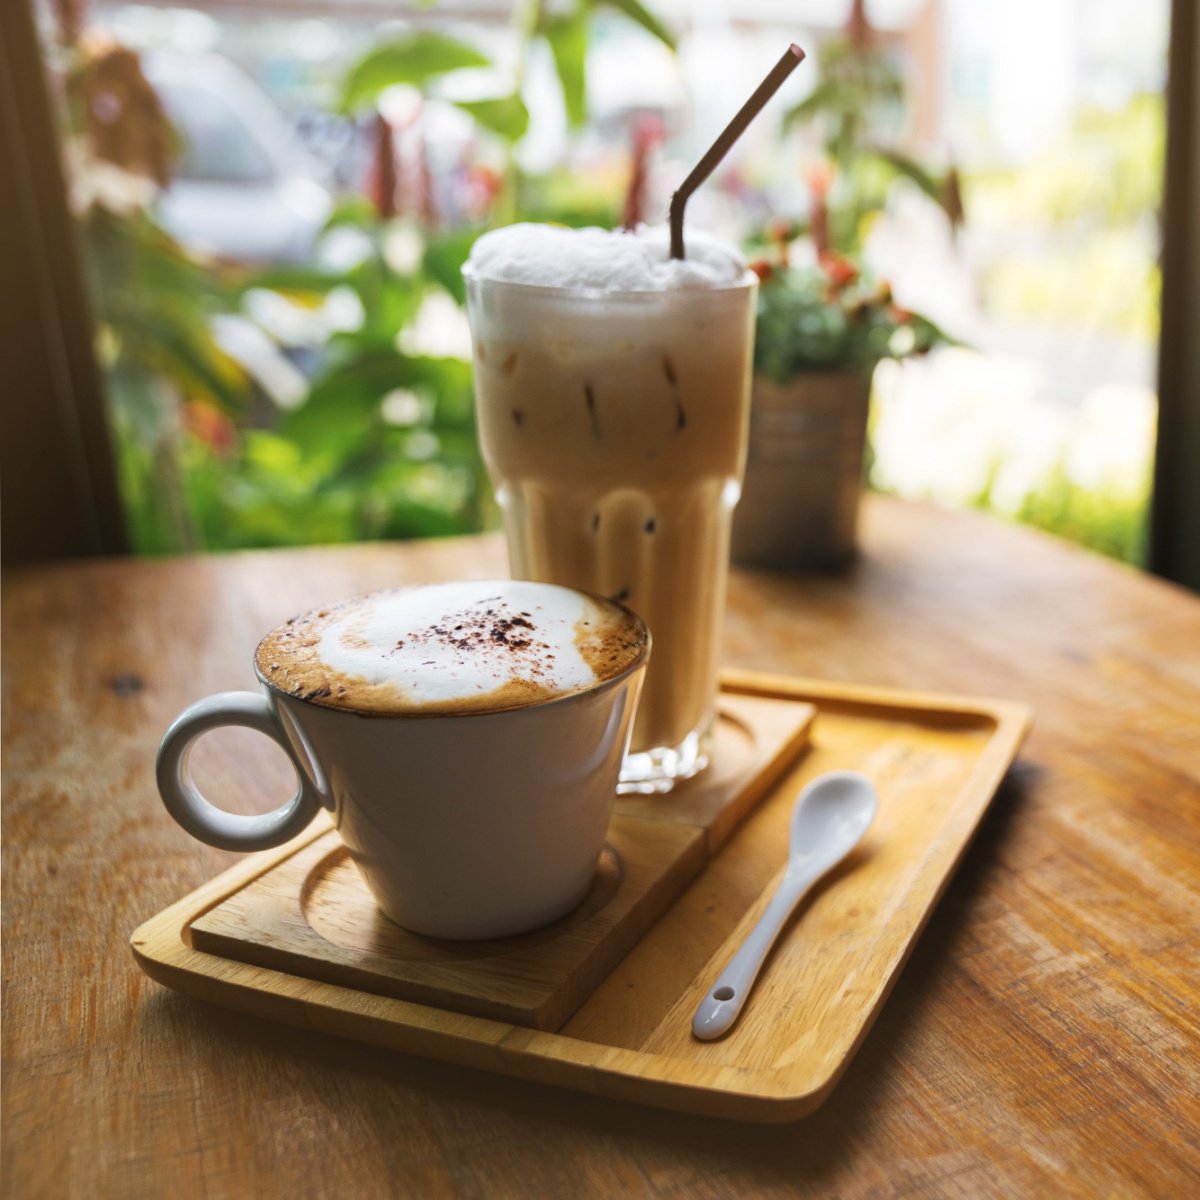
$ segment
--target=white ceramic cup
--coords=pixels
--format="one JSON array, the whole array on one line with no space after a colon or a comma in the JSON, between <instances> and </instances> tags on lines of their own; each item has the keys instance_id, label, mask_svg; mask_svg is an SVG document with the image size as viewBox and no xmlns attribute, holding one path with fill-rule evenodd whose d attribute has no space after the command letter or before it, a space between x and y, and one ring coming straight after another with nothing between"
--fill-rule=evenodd
<instances>
[{"instance_id":1,"label":"white ceramic cup","mask_svg":"<svg viewBox=\"0 0 1200 1200\"><path fill-rule=\"evenodd\" d=\"M264 693L230 692L203 699L180 714L165 734L158 752L157 781L164 804L179 824L203 842L226 849L249 851L276 846L301 832L322 806L331 812L336 829L383 912L401 926L429 937L482 940L531 930L565 915L583 899L592 883L605 836L648 654L648 649L621 674L571 694L500 711L368 714L329 708L282 693L259 673ZM300 782L293 799L272 812L254 817L215 808L195 787L188 768L189 751L199 735L224 726L248 726L275 740L291 758Z\"/></svg>"}]
</instances>

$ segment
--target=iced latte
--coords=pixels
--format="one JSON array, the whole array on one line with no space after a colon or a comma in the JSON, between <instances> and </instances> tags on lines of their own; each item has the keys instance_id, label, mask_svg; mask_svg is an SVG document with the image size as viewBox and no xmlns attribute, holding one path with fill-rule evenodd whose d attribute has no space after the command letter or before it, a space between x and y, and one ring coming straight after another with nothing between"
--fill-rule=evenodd
<instances>
[{"instance_id":1,"label":"iced latte","mask_svg":"<svg viewBox=\"0 0 1200 1200\"><path fill-rule=\"evenodd\" d=\"M623 780L638 790L661 790L703 768L713 716L732 509L738 497L745 455L756 281L732 248L690 233L686 260L670 260L666 229L630 233L519 225L487 234L477 242L466 270L481 446L503 512L513 576L571 586L617 599L641 615L651 629L654 645Z\"/></svg>"}]
</instances>

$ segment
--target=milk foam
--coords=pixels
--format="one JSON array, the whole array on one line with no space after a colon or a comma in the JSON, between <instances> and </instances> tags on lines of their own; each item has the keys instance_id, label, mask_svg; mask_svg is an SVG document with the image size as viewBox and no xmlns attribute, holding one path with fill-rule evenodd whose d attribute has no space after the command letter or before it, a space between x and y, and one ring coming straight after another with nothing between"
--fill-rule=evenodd
<instances>
[{"instance_id":1,"label":"milk foam","mask_svg":"<svg viewBox=\"0 0 1200 1200\"><path fill-rule=\"evenodd\" d=\"M623 671L642 655L646 638L642 624L619 607L564 587L517 581L441 584L375 593L299 617L263 640L256 658L262 676L284 692L325 705L368 711L446 711L514 707L584 690Z\"/></svg>"},{"instance_id":2,"label":"milk foam","mask_svg":"<svg viewBox=\"0 0 1200 1200\"><path fill-rule=\"evenodd\" d=\"M668 291L680 289L711 289L737 285L747 275L744 261L734 248L704 232L688 231L685 238L687 258L679 260L669 258L669 228L641 226L632 232L596 228L574 229L523 222L489 232L475 242L467 265L470 272L485 279L599 293Z\"/></svg>"},{"instance_id":3,"label":"milk foam","mask_svg":"<svg viewBox=\"0 0 1200 1200\"><path fill-rule=\"evenodd\" d=\"M466 699L496 689L515 675L536 670L547 687L557 691L573 691L595 682L595 674L575 644L575 623L585 618L590 603L582 595L561 589L545 590L518 584L480 598L478 586L447 585L393 593L380 599L364 613L350 612L332 623L319 640L318 656L334 670L376 684L400 684L415 703L436 703ZM502 642L490 636L500 626L492 620L468 654L454 635L468 632L467 624L494 613L503 621L521 620ZM434 629L444 629L447 635L429 634Z\"/></svg>"}]
</instances>

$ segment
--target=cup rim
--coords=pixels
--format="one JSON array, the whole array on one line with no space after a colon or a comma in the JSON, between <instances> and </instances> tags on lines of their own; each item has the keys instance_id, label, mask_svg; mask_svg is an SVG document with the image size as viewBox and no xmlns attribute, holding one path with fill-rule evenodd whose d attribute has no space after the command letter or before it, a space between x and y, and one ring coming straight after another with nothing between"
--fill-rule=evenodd
<instances>
[{"instance_id":1,"label":"cup rim","mask_svg":"<svg viewBox=\"0 0 1200 1200\"><path fill-rule=\"evenodd\" d=\"M643 301L684 294L690 299L706 296L721 296L753 290L759 283L759 277L747 266L739 279L732 283L701 287L662 289L636 289L614 290L591 287L578 287L528 283L523 281L499 279L482 273L467 260L461 268L461 274L466 281L514 289L532 295L561 298L566 297L588 300L607 300L618 302L625 300Z\"/></svg>"},{"instance_id":2,"label":"cup rim","mask_svg":"<svg viewBox=\"0 0 1200 1200\"><path fill-rule=\"evenodd\" d=\"M653 638L649 627L640 615L620 602L583 589L569 588L575 592L617 607L635 620L645 633L644 644L638 657L618 674L564 694L530 702L493 708L420 710L390 712L363 710L320 703L281 689L263 674L258 665L258 650L274 630L268 631L257 643L252 662L255 674L260 682L273 696L335 714L372 720L417 720L495 717L549 707L600 694L623 683L633 674L646 666L652 650ZM394 589L383 588L356 594L336 603L344 603L372 595L379 591L406 590L404 586Z\"/></svg>"}]
</instances>

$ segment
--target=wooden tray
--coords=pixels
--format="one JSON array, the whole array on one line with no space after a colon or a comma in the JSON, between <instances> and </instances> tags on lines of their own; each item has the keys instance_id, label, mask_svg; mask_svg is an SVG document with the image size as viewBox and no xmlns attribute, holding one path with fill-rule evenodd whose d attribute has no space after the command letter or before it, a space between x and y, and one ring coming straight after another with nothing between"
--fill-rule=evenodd
<instances>
[{"instance_id":1,"label":"wooden tray","mask_svg":"<svg viewBox=\"0 0 1200 1200\"><path fill-rule=\"evenodd\" d=\"M135 958L152 979L209 1001L313 1029L430 1057L664 1107L749 1120L791 1120L814 1110L831 1090L878 1012L1027 730L1030 712L1018 705L731 672L723 680L724 727L719 767L669 798L622 797L597 885L578 913L541 933L489 943L455 944L416 938L375 917L326 826L313 828L285 847L249 858L141 926L132 937ZM783 869L791 807L804 782L830 769L860 769L876 781L880 811L862 846L802 907L768 962L738 1026L722 1041L701 1044L690 1036L691 1016L703 993L758 916ZM809 727L810 705L816 710L807 751L795 757Z\"/></svg>"},{"instance_id":2,"label":"wooden tray","mask_svg":"<svg viewBox=\"0 0 1200 1200\"><path fill-rule=\"evenodd\" d=\"M558 1029L702 869L805 745L815 711L813 705L773 696L722 696L711 769L677 787L668 797L618 797L593 889L574 913L548 927L523 936L468 943L432 939L407 932L382 915L336 833L325 822L273 856L266 871L194 920L189 927L191 947L211 954L455 1011L542 1029Z\"/></svg>"}]
</instances>

